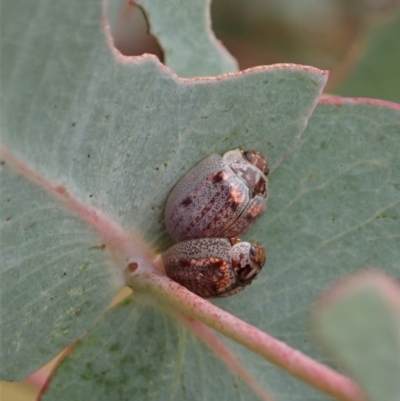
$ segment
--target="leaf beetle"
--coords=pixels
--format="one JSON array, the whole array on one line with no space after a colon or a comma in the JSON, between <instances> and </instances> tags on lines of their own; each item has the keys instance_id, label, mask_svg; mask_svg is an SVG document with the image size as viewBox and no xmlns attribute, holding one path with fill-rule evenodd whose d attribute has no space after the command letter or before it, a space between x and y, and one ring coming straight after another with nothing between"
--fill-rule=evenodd
<instances>
[{"instance_id":1,"label":"leaf beetle","mask_svg":"<svg viewBox=\"0 0 400 401\"><path fill-rule=\"evenodd\" d=\"M257 243L242 242L237 238L198 238L177 243L163 253L162 258L167 276L196 294L204 298L217 297L225 297L233 295L241 291L255 279L261 270L266 260L266 255L263 246Z\"/></svg>"},{"instance_id":2,"label":"leaf beetle","mask_svg":"<svg viewBox=\"0 0 400 401\"><path fill-rule=\"evenodd\" d=\"M177 242L195 238L215 238L220 237L231 238L236 237L246 232L253 223L265 212L268 193L268 165L264 157L260 152L252 150L244 151L236 149L227 152L223 156L212 154L188 171L174 187L167 200L165 212L165 221L167 230L173 239Z\"/></svg>"}]
</instances>

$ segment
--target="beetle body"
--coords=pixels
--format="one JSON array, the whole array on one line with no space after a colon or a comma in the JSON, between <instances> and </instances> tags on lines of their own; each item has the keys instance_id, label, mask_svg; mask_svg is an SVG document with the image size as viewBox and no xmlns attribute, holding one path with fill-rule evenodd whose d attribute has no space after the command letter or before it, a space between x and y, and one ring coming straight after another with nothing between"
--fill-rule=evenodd
<instances>
[{"instance_id":1,"label":"beetle body","mask_svg":"<svg viewBox=\"0 0 400 401\"><path fill-rule=\"evenodd\" d=\"M199 238L181 242L171 247L163 254L162 258L167 276L198 295L205 298L216 297L224 297L236 294L242 290L256 278L265 262L265 250L259 243L242 242L236 238Z\"/></svg>"},{"instance_id":2,"label":"beetle body","mask_svg":"<svg viewBox=\"0 0 400 401\"><path fill-rule=\"evenodd\" d=\"M238 236L246 232L253 222L266 211L266 203L268 191L268 167L264 157L259 152L253 151L244 152L238 149L227 152L222 156L215 154L211 155L195 166L186 174L182 178L173 189L167 201L165 213L165 218L167 230L176 242L196 238L223 237L229 238Z\"/></svg>"}]
</instances>

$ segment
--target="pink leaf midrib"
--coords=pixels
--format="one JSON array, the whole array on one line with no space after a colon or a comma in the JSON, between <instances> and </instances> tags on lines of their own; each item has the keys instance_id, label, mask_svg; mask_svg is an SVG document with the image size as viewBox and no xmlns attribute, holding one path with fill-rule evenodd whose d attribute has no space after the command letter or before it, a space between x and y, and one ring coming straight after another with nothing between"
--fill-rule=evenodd
<instances>
[{"instance_id":1,"label":"pink leaf midrib","mask_svg":"<svg viewBox=\"0 0 400 401\"><path fill-rule=\"evenodd\" d=\"M116 265L127 274L127 282L135 290L152 293L160 299L166 302L172 307L192 317L237 342L287 371L291 374L326 393L345 401L363 401L364 397L356 384L346 377L325 366L247 323L224 311L207 301L200 298L163 275L153 266L152 251L132 232L128 232L101 211L84 203L72 195L65 187L53 182L37 172L12 154L7 147L0 145L0 153L3 163L53 196L70 211L91 226L101 238L114 261ZM220 357L226 360L233 370L237 370L246 378L246 373L240 365L236 365L227 350L220 349ZM209 333L198 331L211 348L216 346L215 339L209 337ZM252 382L251 386L255 391L260 392L256 382ZM133 270L129 267L136 264L139 268ZM252 379L247 377L247 381Z\"/></svg>"},{"instance_id":2,"label":"pink leaf midrib","mask_svg":"<svg viewBox=\"0 0 400 401\"><path fill-rule=\"evenodd\" d=\"M17 173L35 184L47 193L51 195L59 201L65 208L88 224L100 237L108 253L112 258L116 265L120 267L121 273L130 262L135 261L141 265L142 260L150 261L154 258L153 252L135 233L127 231L103 212L93 207L86 204L75 197L63 186L50 180L36 171L18 158L4 145L0 145L0 154L5 165L12 169Z\"/></svg>"}]
</instances>

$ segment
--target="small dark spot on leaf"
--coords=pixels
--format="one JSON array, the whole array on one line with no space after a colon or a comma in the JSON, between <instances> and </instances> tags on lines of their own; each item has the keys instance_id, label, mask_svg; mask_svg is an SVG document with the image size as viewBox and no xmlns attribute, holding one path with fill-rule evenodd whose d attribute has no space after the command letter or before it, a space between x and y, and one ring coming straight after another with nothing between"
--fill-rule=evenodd
<instances>
[{"instance_id":1,"label":"small dark spot on leaf","mask_svg":"<svg viewBox=\"0 0 400 401\"><path fill-rule=\"evenodd\" d=\"M204 119L208 119L208 116L202 116L199 118Z\"/></svg>"},{"instance_id":2,"label":"small dark spot on leaf","mask_svg":"<svg viewBox=\"0 0 400 401\"><path fill-rule=\"evenodd\" d=\"M5 165L5 161L1 160L3 161L0 161L0 165Z\"/></svg>"},{"instance_id":3,"label":"small dark spot on leaf","mask_svg":"<svg viewBox=\"0 0 400 401\"><path fill-rule=\"evenodd\" d=\"M54 108L57 108L57 105L54 105Z\"/></svg>"},{"instance_id":4,"label":"small dark spot on leaf","mask_svg":"<svg viewBox=\"0 0 400 401\"><path fill-rule=\"evenodd\" d=\"M120 346L119 347L119 343L116 343L112 345L111 346L109 349L111 352L115 352L115 351L119 350Z\"/></svg>"},{"instance_id":5,"label":"small dark spot on leaf","mask_svg":"<svg viewBox=\"0 0 400 401\"><path fill-rule=\"evenodd\" d=\"M105 115L105 118L108 119L109 117L109 115Z\"/></svg>"},{"instance_id":6,"label":"small dark spot on leaf","mask_svg":"<svg viewBox=\"0 0 400 401\"><path fill-rule=\"evenodd\" d=\"M385 135L381 135L379 138L379 141L382 141L386 139L386 136Z\"/></svg>"},{"instance_id":7,"label":"small dark spot on leaf","mask_svg":"<svg viewBox=\"0 0 400 401\"><path fill-rule=\"evenodd\" d=\"M35 223L33 223L29 225L24 228L25 232L26 231L34 227L35 225Z\"/></svg>"},{"instance_id":8,"label":"small dark spot on leaf","mask_svg":"<svg viewBox=\"0 0 400 401\"><path fill-rule=\"evenodd\" d=\"M63 274L63 277L66 276L67 273L65 271Z\"/></svg>"},{"instance_id":9,"label":"small dark spot on leaf","mask_svg":"<svg viewBox=\"0 0 400 401\"><path fill-rule=\"evenodd\" d=\"M92 196L94 195L90 194L89 197L92 198Z\"/></svg>"},{"instance_id":10,"label":"small dark spot on leaf","mask_svg":"<svg viewBox=\"0 0 400 401\"><path fill-rule=\"evenodd\" d=\"M73 124L72 122L72 127L75 127L76 125L75 121Z\"/></svg>"},{"instance_id":11,"label":"small dark spot on leaf","mask_svg":"<svg viewBox=\"0 0 400 401\"><path fill-rule=\"evenodd\" d=\"M400 184L394 184L394 186L396 190L400 190Z\"/></svg>"},{"instance_id":12,"label":"small dark spot on leaf","mask_svg":"<svg viewBox=\"0 0 400 401\"><path fill-rule=\"evenodd\" d=\"M309 181L310 179L310 181L314 179L314 174L309 174L308 179Z\"/></svg>"},{"instance_id":13,"label":"small dark spot on leaf","mask_svg":"<svg viewBox=\"0 0 400 401\"><path fill-rule=\"evenodd\" d=\"M7 202L10 202L12 200L9 198L8 197Z\"/></svg>"},{"instance_id":14,"label":"small dark spot on leaf","mask_svg":"<svg viewBox=\"0 0 400 401\"><path fill-rule=\"evenodd\" d=\"M11 217L7 217L6 220L6 221L10 221L11 219Z\"/></svg>"},{"instance_id":15,"label":"small dark spot on leaf","mask_svg":"<svg viewBox=\"0 0 400 401\"><path fill-rule=\"evenodd\" d=\"M397 220L397 216L390 216L385 214L381 214L381 215L376 216L376 219L386 219Z\"/></svg>"},{"instance_id":16,"label":"small dark spot on leaf","mask_svg":"<svg viewBox=\"0 0 400 401\"><path fill-rule=\"evenodd\" d=\"M90 158L90 154L88 154L87 157Z\"/></svg>"},{"instance_id":17,"label":"small dark spot on leaf","mask_svg":"<svg viewBox=\"0 0 400 401\"><path fill-rule=\"evenodd\" d=\"M164 163L164 165L165 171L168 167L168 163Z\"/></svg>"},{"instance_id":18,"label":"small dark spot on leaf","mask_svg":"<svg viewBox=\"0 0 400 401\"><path fill-rule=\"evenodd\" d=\"M90 247L89 250L93 249L96 250L104 250L106 247L106 245L104 244L100 245L98 245Z\"/></svg>"},{"instance_id":19,"label":"small dark spot on leaf","mask_svg":"<svg viewBox=\"0 0 400 401\"><path fill-rule=\"evenodd\" d=\"M320 149L327 149L328 145L327 145L326 141L322 141L324 142L321 142L320 147Z\"/></svg>"}]
</instances>

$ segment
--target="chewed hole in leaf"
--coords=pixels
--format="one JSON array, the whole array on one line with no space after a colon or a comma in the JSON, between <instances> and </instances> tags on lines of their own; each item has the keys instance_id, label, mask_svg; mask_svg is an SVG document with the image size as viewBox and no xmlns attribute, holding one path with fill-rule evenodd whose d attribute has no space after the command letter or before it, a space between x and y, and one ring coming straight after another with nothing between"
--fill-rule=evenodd
<instances>
[{"instance_id":1,"label":"chewed hole in leaf","mask_svg":"<svg viewBox=\"0 0 400 401\"><path fill-rule=\"evenodd\" d=\"M156 37L150 34L149 24L143 9L132 1L126 0L115 0L108 2L107 13L110 25L110 33L115 47L123 56L139 56L146 53L156 55L162 63L164 60L163 51Z\"/></svg>"}]
</instances>

